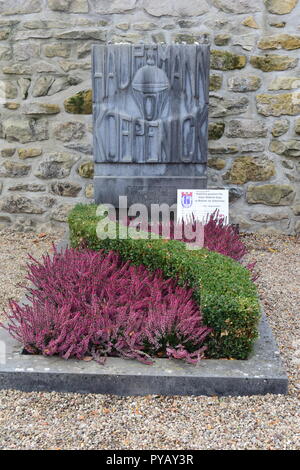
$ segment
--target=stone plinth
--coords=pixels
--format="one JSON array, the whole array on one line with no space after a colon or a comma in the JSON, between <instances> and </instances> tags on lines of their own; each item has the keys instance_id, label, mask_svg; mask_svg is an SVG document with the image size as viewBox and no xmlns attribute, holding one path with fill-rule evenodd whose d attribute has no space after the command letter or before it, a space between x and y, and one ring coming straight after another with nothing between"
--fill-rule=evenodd
<instances>
[{"instance_id":1,"label":"stone plinth","mask_svg":"<svg viewBox=\"0 0 300 470\"><path fill-rule=\"evenodd\" d=\"M177 189L183 188L194 189L206 188L209 69L209 46L205 44L201 45L134 45L120 44L107 46L97 45L93 47L93 93L95 184L95 198L98 203L110 203L118 207L118 196L127 196L129 205L137 202L149 205L153 203L176 203Z\"/></svg>"}]
</instances>

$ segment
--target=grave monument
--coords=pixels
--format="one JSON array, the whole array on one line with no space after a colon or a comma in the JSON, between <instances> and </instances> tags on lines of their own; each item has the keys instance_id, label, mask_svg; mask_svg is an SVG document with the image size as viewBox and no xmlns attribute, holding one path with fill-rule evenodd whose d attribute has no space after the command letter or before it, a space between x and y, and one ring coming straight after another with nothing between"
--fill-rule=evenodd
<instances>
[{"instance_id":1,"label":"grave monument","mask_svg":"<svg viewBox=\"0 0 300 470\"><path fill-rule=\"evenodd\" d=\"M178 189L205 189L207 184L206 168L207 158L208 103L209 83L209 44L193 45L177 44L171 45L121 44L111 45L93 45L93 108L95 173L94 182L96 203L109 203L118 208L119 196L127 196L129 205L136 203L142 203L148 206L154 203L166 203L170 205L176 203Z\"/></svg>"}]
</instances>

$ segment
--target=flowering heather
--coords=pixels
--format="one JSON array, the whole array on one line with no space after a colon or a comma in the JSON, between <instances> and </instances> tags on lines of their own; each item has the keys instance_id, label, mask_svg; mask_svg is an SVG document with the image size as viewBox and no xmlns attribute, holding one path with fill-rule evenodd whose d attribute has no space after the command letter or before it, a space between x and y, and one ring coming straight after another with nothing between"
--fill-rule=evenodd
<instances>
[{"instance_id":1,"label":"flowering heather","mask_svg":"<svg viewBox=\"0 0 300 470\"><path fill-rule=\"evenodd\" d=\"M240 237L237 227L232 224L226 224L223 218L218 218L217 213L213 213L208 219L204 225L204 238L203 247L229 257L241 263L247 251L246 247ZM254 282L259 276L255 271L256 262L252 262L244 266L252 273L252 281ZM195 220L188 225L192 225L189 229L191 231L195 231ZM182 221L182 233L184 234L185 227ZM189 243L189 241L182 237L183 242ZM174 228L171 229L171 234L174 234Z\"/></svg>"},{"instance_id":2,"label":"flowering heather","mask_svg":"<svg viewBox=\"0 0 300 470\"><path fill-rule=\"evenodd\" d=\"M232 224L226 224L224 219L218 217L217 211L209 216L203 226L203 238L199 241L203 242L199 248L203 247L211 251L217 252L221 254L229 257L241 263L247 251L245 244L241 240L237 227ZM179 240L185 243L195 243L196 237L193 240L192 234L196 232L196 222L194 218L187 222L175 222L171 220L169 227L160 222L152 225L147 225L148 232L160 235L164 239L167 233L167 238ZM260 276L255 271L256 262L252 262L244 266L252 273L252 281L254 282ZM126 224L130 224L130 219L128 219ZM189 238L185 237L185 234L189 234ZM177 234L181 234L180 238Z\"/></svg>"},{"instance_id":3,"label":"flowering heather","mask_svg":"<svg viewBox=\"0 0 300 470\"><path fill-rule=\"evenodd\" d=\"M138 267L122 262L118 254L112 252L108 253L85 250L81 251L69 249L60 254L54 249L54 256L44 255L40 262L30 257L27 278L33 287L26 287L29 304L23 305L11 300L9 312L5 312L7 324L3 325L13 337L22 343L26 351L33 354L58 355L64 358L92 356L99 362L103 362L106 356L118 356L137 359L145 363L153 363L153 356L183 359L193 364L203 357L205 349L202 342L212 330L203 325L201 313L198 306L192 297L193 291L177 285L174 279L165 280L159 270L151 274L143 265Z\"/></svg>"},{"instance_id":4,"label":"flowering heather","mask_svg":"<svg viewBox=\"0 0 300 470\"><path fill-rule=\"evenodd\" d=\"M218 218L216 213L213 213L203 225L204 233L203 245L200 246L230 257L238 261L242 259L246 253L246 248L244 244L241 240L237 229L234 225L225 223L224 219ZM172 221L170 223L170 227L169 231L170 235L168 238L173 239L175 238L186 243L194 243L194 239L189 239L191 234L195 233L196 227L196 222L194 218L192 221L179 223ZM160 223L153 226L149 225L148 231L160 235L168 232L165 225ZM181 234L181 237L175 236L177 233ZM185 238L185 234L189 234L189 238Z\"/></svg>"}]
</instances>

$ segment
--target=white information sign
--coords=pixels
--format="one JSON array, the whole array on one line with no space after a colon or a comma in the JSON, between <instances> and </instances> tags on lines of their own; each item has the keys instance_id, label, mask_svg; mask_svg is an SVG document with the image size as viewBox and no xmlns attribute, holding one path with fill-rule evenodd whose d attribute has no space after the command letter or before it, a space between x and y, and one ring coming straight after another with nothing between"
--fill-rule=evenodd
<instances>
[{"instance_id":1,"label":"white information sign","mask_svg":"<svg viewBox=\"0 0 300 470\"><path fill-rule=\"evenodd\" d=\"M194 216L195 220L203 221L217 210L219 218L225 218L226 222L229 223L229 194L228 190L197 190L181 189L177 191L177 220L179 221L188 219Z\"/></svg>"}]
</instances>

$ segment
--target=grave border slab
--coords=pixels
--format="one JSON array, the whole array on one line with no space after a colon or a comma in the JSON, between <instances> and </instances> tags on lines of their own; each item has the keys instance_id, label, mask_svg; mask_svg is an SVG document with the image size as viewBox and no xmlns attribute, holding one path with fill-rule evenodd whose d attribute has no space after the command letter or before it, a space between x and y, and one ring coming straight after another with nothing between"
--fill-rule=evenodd
<instances>
[{"instance_id":1,"label":"grave border slab","mask_svg":"<svg viewBox=\"0 0 300 470\"><path fill-rule=\"evenodd\" d=\"M133 360L128 360L120 358L108 358L104 366L98 364L93 361L87 362L74 359L64 360L60 358L21 354L21 345L12 338L4 329L0 329L0 389L16 389L28 392L35 391L110 394L124 396L165 395L180 395L233 396L275 394L286 394L288 389L288 379L279 354L278 348L264 312L263 311L259 327L259 337L256 342L252 353L248 360L237 360L211 359L203 360L197 365L186 364L179 360L156 359L154 365L145 365ZM65 240L58 244L58 250L62 250L69 243Z\"/></svg>"}]
</instances>

